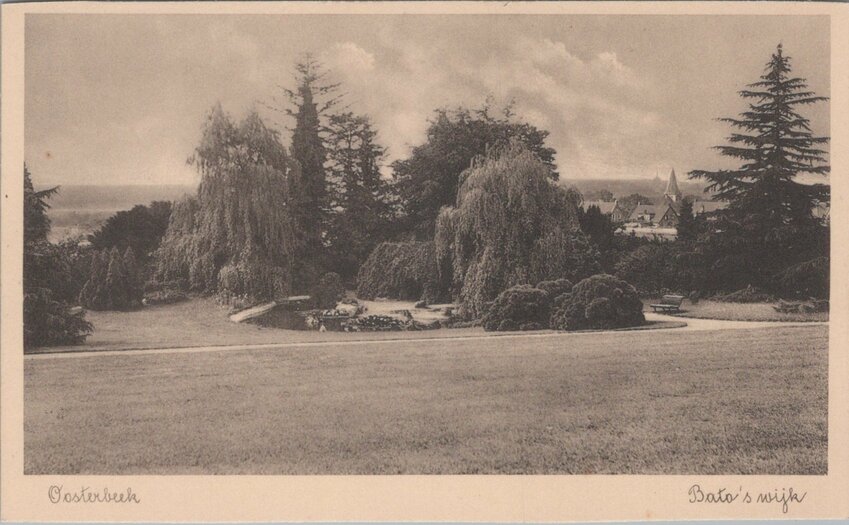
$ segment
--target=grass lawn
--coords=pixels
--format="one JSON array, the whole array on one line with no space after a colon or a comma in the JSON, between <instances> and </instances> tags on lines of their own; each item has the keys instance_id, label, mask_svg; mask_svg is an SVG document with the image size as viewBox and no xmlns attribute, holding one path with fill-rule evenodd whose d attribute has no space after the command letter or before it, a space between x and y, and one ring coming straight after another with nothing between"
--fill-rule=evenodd
<instances>
[{"instance_id":1,"label":"grass lawn","mask_svg":"<svg viewBox=\"0 0 849 525\"><path fill-rule=\"evenodd\" d=\"M829 321L829 312L821 312L804 314L800 313L778 313L773 308L773 303L731 303L703 300L693 305L689 300L685 300L681 307L683 311L677 316L707 319L746 321L780 321L795 322L818 321Z\"/></svg>"},{"instance_id":2,"label":"grass lawn","mask_svg":"<svg viewBox=\"0 0 849 525\"><path fill-rule=\"evenodd\" d=\"M29 354L67 352L189 347L195 346L310 343L315 342L437 338L487 335L496 337L504 333L484 332L481 327L397 332L360 332L354 333L289 330L262 327L247 323L234 323L228 320L228 310L216 303L214 299L200 297L176 304L146 307L136 311L126 312L107 311L103 312L87 311L86 318L94 324L94 331L82 345L36 348L28 350ZM382 314L396 308L411 308L413 303L364 301L369 307L368 313ZM631 330L680 327L682 323L675 321L657 321Z\"/></svg>"},{"instance_id":3,"label":"grass lawn","mask_svg":"<svg viewBox=\"0 0 849 525\"><path fill-rule=\"evenodd\" d=\"M25 359L25 474L106 474L243 473L260 474L527 473L824 474L827 470L827 326L781 327L760 329L687 332L677 330L524 337L292 347L274 349L36 359Z\"/></svg>"},{"instance_id":4,"label":"grass lawn","mask_svg":"<svg viewBox=\"0 0 849 525\"><path fill-rule=\"evenodd\" d=\"M349 333L286 330L262 327L247 323L233 323L228 320L228 310L209 297L198 297L181 303L147 307L132 312L88 311L85 318L94 324L94 330L83 345L31 349L28 353L89 351L222 345L257 344L378 339L445 337L447 330L406 332ZM483 334L483 330L479 328L452 329L449 335L455 336Z\"/></svg>"}]
</instances>

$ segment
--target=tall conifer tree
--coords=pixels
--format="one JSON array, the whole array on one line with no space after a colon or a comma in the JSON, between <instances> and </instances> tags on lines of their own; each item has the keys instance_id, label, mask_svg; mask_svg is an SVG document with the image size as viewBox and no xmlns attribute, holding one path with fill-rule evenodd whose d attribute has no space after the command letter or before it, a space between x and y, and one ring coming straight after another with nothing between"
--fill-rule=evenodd
<instances>
[{"instance_id":1,"label":"tall conifer tree","mask_svg":"<svg viewBox=\"0 0 849 525\"><path fill-rule=\"evenodd\" d=\"M829 138L814 136L808 119L798 113L798 108L826 100L808 89L805 80L791 75L790 59L779 44L770 59L761 78L738 93L750 102L749 108L737 118L720 118L737 130L728 137L729 144L715 147L721 154L742 161L737 169L711 171L697 170L690 172L690 177L708 181L706 191L714 191L716 200L729 201L729 208L719 213L712 232L702 238L700 251L711 263L702 274L713 276L705 287L719 289L735 289L748 285L770 287L775 274L790 265L828 253L828 231L812 213L815 205L829 200L829 187L824 184L804 184L797 181L797 176L804 173L824 175L829 172L824 146Z\"/></svg>"},{"instance_id":2,"label":"tall conifer tree","mask_svg":"<svg viewBox=\"0 0 849 525\"><path fill-rule=\"evenodd\" d=\"M828 199L828 186L821 184L802 184L794 180L800 173L827 174L826 153L820 146L828 142L828 138L814 136L809 125L809 120L798 113L797 107L828 100L808 90L804 79L791 76L790 59L779 44L760 79L738 93L745 99L754 101L738 118L720 118L739 130L728 137L729 144L715 147L724 155L742 160L742 165L738 169L713 171L697 170L690 172L690 177L709 181L707 189L715 192L715 199L730 202L731 211L755 212L761 214L772 223L783 223L803 221L810 218L814 204Z\"/></svg>"},{"instance_id":3,"label":"tall conifer tree","mask_svg":"<svg viewBox=\"0 0 849 525\"><path fill-rule=\"evenodd\" d=\"M290 190L292 209L300 239L301 250L296 257L296 288L306 290L320 273L324 263L324 240L327 232L331 201L326 167L327 153L322 136L323 126L321 120L322 115L337 103L338 97L334 95L339 85L328 83L326 77L327 73L311 55L307 54L295 65L297 87L293 90L284 90L292 106L287 112L295 121L292 137L291 155L300 164L300 170L293 172L293 178L290 182Z\"/></svg>"},{"instance_id":4,"label":"tall conifer tree","mask_svg":"<svg viewBox=\"0 0 849 525\"><path fill-rule=\"evenodd\" d=\"M385 149L377 143L377 134L367 117L346 112L331 116L329 120L328 147L330 170L334 184L334 204L330 230L333 269L349 280L355 278L359 265L366 259L373 248L388 237L388 230L393 216L392 189L391 184L381 177L380 165L385 155Z\"/></svg>"}]
</instances>

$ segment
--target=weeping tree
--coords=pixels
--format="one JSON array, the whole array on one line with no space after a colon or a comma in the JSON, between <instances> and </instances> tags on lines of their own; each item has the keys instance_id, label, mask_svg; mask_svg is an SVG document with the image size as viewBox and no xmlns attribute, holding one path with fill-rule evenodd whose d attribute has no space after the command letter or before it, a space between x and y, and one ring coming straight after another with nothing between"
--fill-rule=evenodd
<instances>
[{"instance_id":1,"label":"weeping tree","mask_svg":"<svg viewBox=\"0 0 849 525\"><path fill-rule=\"evenodd\" d=\"M715 147L721 154L739 160L737 169L711 171L698 169L689 173L690 177L707 180L707 191L713 191L716 199L730 202L728 208L720 213L712 231L703 235L697 249L709 265L702 273L714 280L703 284L705 288L735 289L748 285L770 287L774 277L788 266L828 255L828 227L812 214L815 206L829 201L829 186L822 184L803 184L796 180L801 173L824 175L829 172L824 146L829 138L815 136L810 127L810 121L799 113L799 108L827 100L808 89L804 79L792 76L790 62L779 43L759 81L752 83L738 94L750 102L748 109L737 118L719 119L736 129L728 138L729 144Z\"/></svg>"},{"instance_id":2,"label":"weeping tree","mask_svg":"<svg viewBox=\"0 0 849 525\"><path fill-rule=\"evenodd\" d=\"M407 233L420 240L430 240L434 235L435 223L441 208L455 203L462 173L476 156L485 154L489 148L504 146L512 140L517 140L534 153L548 169L547 177L557 181L558 175L554 161L555 150L547 146L545 142L549 133L517 118L510 104L499 113L493 109L489 100L482 107L475 109L461 108L436 110L429 124L426 141L413 148L408 158L395 161L392 165L394 176L405 216L402 222Z\"/></svg>"},{"instance_id":3,"label":"weeping tree","mask_svg":"<svg viewBox=\"0 0 849 525\"><path fill-rule=\"evenodd\" d=\"M564 189L553 183L550 167L519 141L514 140L505 146L490 149L485 156L477 158L461 176L456 205L442 209L437 219L435 236L437 264L443 280L448 282L453 294L461 302L461 314L469 318L478 318L486 312L487 305L505 289L518 284L533 284L541 281L562 278L576 281L600 271L597 252L589 244L579 228L576 208Z\"/></svg>"},{"instance_id":4,"label":"weeping tree","mask_svg":"<svg viewBox=\"0 0 849 525\"><path fill-rule=\"evenodd\" d=\"M278 133L265 125L256 113L252 113L237 126L218 104L210 113L204 127L202 139L190 161L198 169L201 179L197 194L175 204L171 214L168 229L156 254L158 280L183 282L192 290L217 294L223 302L253 302L288 295L293 287L293 258L298 249L295 223L289 209L288 181L297 171L297 164L291 161L279 140Z\"/></svg>"}]
</instances>

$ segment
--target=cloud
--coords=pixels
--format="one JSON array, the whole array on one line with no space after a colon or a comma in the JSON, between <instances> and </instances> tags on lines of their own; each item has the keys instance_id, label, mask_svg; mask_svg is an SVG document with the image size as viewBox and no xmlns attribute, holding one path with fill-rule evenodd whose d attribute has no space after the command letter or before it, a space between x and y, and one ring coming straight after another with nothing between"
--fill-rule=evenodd
<instances>
[{"instance_id":1,"label":"cloud","mask_svg":"<svg viewBox=\"0 0 849 525\"><path fill-rule=\"evenodd\" d=\"M392 158L402 157L410 152L408 147L424 141L428 118L436 108L463 105L479 106L489 94L502 104L514 100L517 116L551 132L548 143L556 149L563 177L642 176L653 170L655 159L645 159L645 165L634 166L633 158L645 157L645 151L664 134L664 119L646 103L651 82L641 78L612 52L606 51L584 59L571 52L564 43L545 38L520 37L483 57L479 54L451 52L448 41L424 45L384 34L379 46L367 50L353 42L335 43L321 57L344 83L352 109L371 115Z\"/></svg>"},{"instance_id":2,"label":"cloud","mask_svg":"<svg viewBox=\"0 0 849 525\"><path fill-rule=\"evenodd\" d=\"M425 141L428 121L437 107L479 107L490 94L499 104L514 101L517 116L551 132L548 143L557 150L560 170L564 177L622 175L619 158L643 157L662 133L663 119L645 104L651 80L641 78L611 50L582 55L557 39L519 35L514 38L484 42L447 33L431 40L410 37L401 28L383 27L371 39L343 38L316 46L288 47L284 56L261 35L227 19L213 19L206 25L183 29L159 18L151 24L157 46L146 49L127 47L117 68L114 54L103 48L72 47L68 59L94 71L111 70L108 79L67 67L79 89L70 90L53 75L35 86L60 88L69 112L64 124L36 126L44 139L35 142L63 157L67 167L80 174L106 179L123 176L157 182L188 171L183 162L198 140L198 128L208 108L218 100L237 118L250 108L267 102L275 107L283 105L278 86L292 86L291 64L298 53L312 49L331 74L331 80L340 82L347 109L371 116L390 161L407 156L411 147ZM44 98L40 105L60 111L56 97L36 89L30 99ZM89 47L104 39L110 26L91 26ZM264 116L276 126L292 126L281 114L266 111ZM99 118L81 131L70 133L91 116ZM209 41L216 40L215 52L209 53ZM33 118L51 118L48 113L38 113ZM115 131L103 135L103 125ZM88 161L100 155L100 164ZM161 168L173 163L171 170Z\"/></svg>"}]
</instances>

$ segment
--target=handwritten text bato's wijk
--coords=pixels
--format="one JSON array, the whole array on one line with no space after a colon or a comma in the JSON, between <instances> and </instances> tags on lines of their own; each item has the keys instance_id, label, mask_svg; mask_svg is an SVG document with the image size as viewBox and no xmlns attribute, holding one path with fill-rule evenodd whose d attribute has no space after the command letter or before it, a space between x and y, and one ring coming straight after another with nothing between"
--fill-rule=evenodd
<instances>
[{"instance_id":1,"label":"handwritten text bato's wijk","mask_svg":"<svg viewBox=\"0 0 849 525\"><path fill-rule=\"evenodd\" d=\"M764 504L781 504L782 512L786 514L791 503L802 503L807 495L807 492L798 492L793 487L777 489L770 491L752 492L748 490L744 491L742 486L735 490L723 487L716 490L707 490L698 484L694 484L688 489L689 503L705 503L728 504L740 503L745 504L759 503Z\"/></svg>"}]
</instances>

